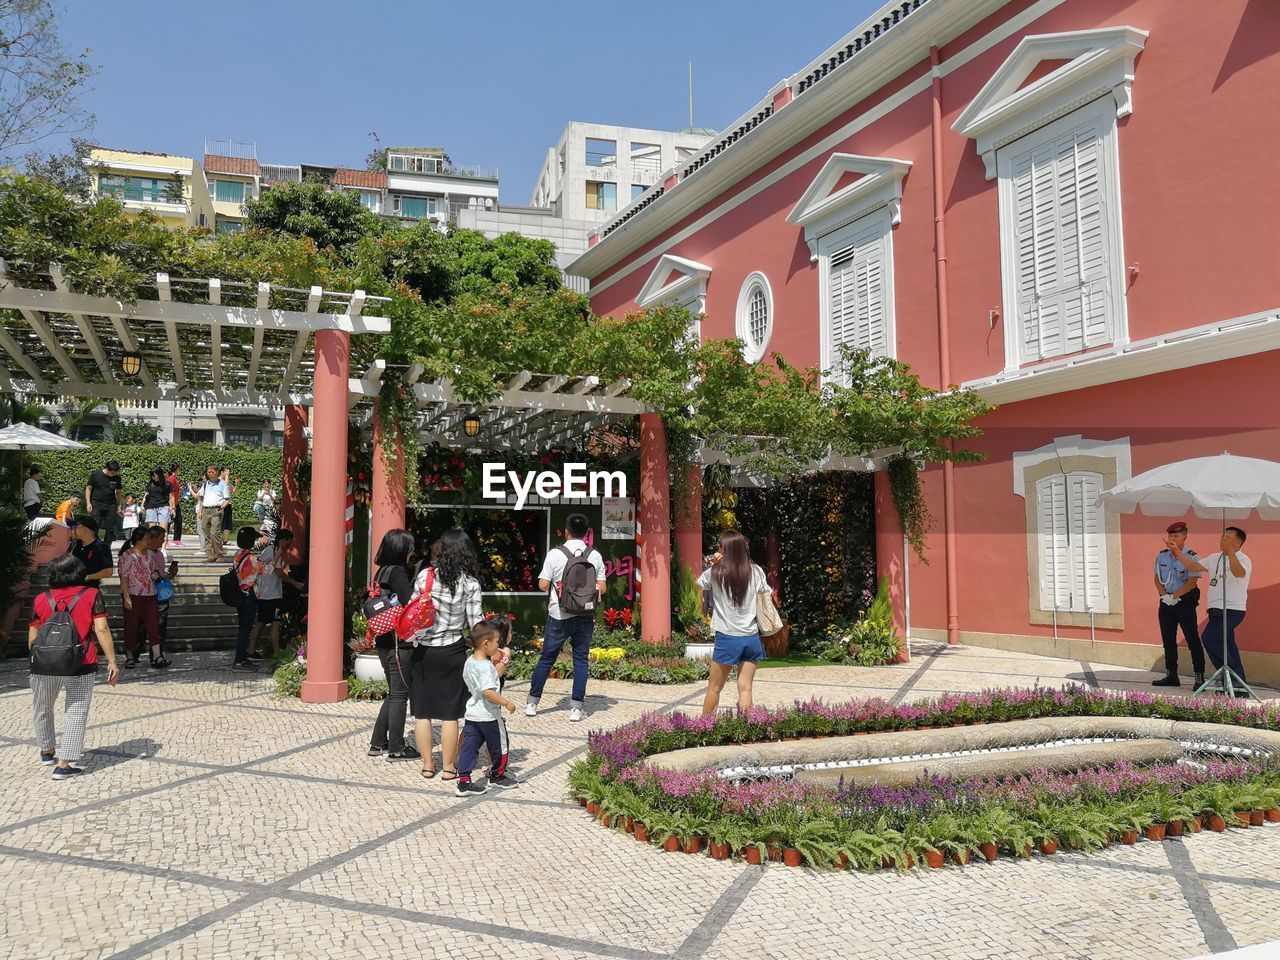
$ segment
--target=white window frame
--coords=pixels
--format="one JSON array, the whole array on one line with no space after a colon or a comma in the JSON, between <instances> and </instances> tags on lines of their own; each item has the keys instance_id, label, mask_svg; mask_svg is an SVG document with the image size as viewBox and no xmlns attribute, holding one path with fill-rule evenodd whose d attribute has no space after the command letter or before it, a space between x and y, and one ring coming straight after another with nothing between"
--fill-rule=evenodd
<instances>
[{"instance_id":1,"label":"white window frame","mask_svg":"<svg viewBox=\"0 0 1280 960\"><path fill-rule=\"evenodd\" d=\"M836 359L832 335L831 296L831 263L834 257L868 235L877 234L884 246L885 357L896 358L896 333L892 229L894 214L890 208L883 207L817 239L816 244L816 256L819 268L820 363L822 370L830 370ZM833 377L836 382L841 378Z\"/></svg>"},{"instance_id":2,"label":"white window frame","mask_svg":"<svg viewBox=\"0 0 1280 960\"><path fill-rule=\"evenodd\" d=\"M1005 372L1012 373L1027 363L1046 363L1078 351L1038 358L1023 358L1021 346L1021 319L1018 315L1016 225L1012 164L1017 158L1040 145L1049 143L1074 127L1096 122L1100 131L1099 158L1103 195L1106 238L1109 252L1106 293L1108 338L1104 343L1086 347L1090 351L1105 345L1122 346L1128 343L1127 298L1117 131L1113 105L1109 100L1099 99L1051 122L997 150L996 157L998 180L1001 277L1004 322Z\"/></svg>"},{"instance_id":3,"label":"white window frame","mask_svg":"<svg viewBox=\"0 0 1280 960\"><path fill-rule=\"evenodd\" d=\"M772 335L774 314L774 303L771 287L767 278L761 271L755 271L748 276L741 287L737 303L735 317L736 334L743 346L743 356L748 363L756 363L764 357ZM758 343L753 340L750 331L750 313L752 297L757 291L761 293L765 301L766 319L764 334Z\"/></svg>"}]
</instances>

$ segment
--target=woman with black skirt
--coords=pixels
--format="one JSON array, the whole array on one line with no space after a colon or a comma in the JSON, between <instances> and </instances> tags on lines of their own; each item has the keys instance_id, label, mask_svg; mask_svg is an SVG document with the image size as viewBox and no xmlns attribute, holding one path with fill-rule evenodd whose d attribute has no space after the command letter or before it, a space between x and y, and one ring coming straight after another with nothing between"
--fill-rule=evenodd
<instances>
[{"instance_id":1,"label":"woman with black skirt","mask_svg":"<svg viewBox=\"0 0 1280 960\"><path fill-rule=\"evenodd\" d=\"M420 565L415 584L415 592L426 590L428 583L436 612L433 626L416 637L411 662L410 698L417 742L422 755L422 776L429 779L436 775L432 752L432 720L441 720L441 744L442 780L456 780L459 724L469 695L463 679L463 670L468 654L463 632L482 619L481 587L478 580L479 564L470 538L462 530L454 529L445 532L433 547L431 565Z\"/></svg>"},{"instance_id":2,"label":"woman with black skirt","mask_svg":"<svg viewBox=\"0 0 1280 960\"><path fill-rule=\"evenodd\" d=\"M373 731L368 756L379 756L385 753L389 762L419 758L418 749L405 743L404 732L409 693L412 643L399 643L394 630L375 638L375 647L387 679L388 695L383 701ZM381 587L381 593L393 596L401 606L408 605L413 593L413 587L408 570L415 543L412 534L403 529L392 529L385 534L374 559L377 569L375 580Z\"/></svg>"}]
</instances>

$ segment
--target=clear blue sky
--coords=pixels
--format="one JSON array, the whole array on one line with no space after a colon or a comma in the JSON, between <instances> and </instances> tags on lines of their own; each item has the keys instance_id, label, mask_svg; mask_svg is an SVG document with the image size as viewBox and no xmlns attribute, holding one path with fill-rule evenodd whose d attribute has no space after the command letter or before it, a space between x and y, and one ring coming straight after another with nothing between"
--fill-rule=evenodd
<instances>
[{"instance_id":1,"label":"clear blue sky","mask_svg":"<svg viewBox=\"0 0 1280 960\"><path fill-rule=\"evenodd\" d=\"M570 119L673 130L688 126L687 62L694 59L695 124L720 129L738 117L778 80L798 70L879 6L876 0L801 3L758 0L698 0L621 3L610 0L489 0L339 3L328 0L217 0L210 2L63 0L62 35L70 48L90 47L99 72L84 102L98 117L89 139L102 145L199 156L206 137L257 142L260 160L281 163L309 162L360 166L375 130L383 143L444 145L456 163L498 165L503 202L526 204L545 153Z\"/></svg>"}]
</instances>

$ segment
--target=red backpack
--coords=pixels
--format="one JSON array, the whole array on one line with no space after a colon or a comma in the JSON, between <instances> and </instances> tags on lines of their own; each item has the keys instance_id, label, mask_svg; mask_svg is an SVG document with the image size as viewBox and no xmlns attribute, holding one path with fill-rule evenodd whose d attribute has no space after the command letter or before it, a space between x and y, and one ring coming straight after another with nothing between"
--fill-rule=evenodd
<instances>
[{"instance_id":1,"label":"red backpack","mask_svg":"<svg viewBox=\"0 0 1280 960\"><path fill-rule=\"evenodd\" d=\"M434 583L434 568L428 566L423 590L415 594L408 603L400 607L399 617L395 628L398 639L407 642L420 632L428 630L433 626L436 616L436 608L431 596Z\"/></svg>"}]
</instances>

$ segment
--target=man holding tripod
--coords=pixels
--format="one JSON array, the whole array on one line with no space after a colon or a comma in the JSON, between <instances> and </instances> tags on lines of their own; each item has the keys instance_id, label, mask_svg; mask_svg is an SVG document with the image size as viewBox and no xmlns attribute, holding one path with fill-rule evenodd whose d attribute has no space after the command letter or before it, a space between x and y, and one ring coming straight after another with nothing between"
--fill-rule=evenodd
<instances>
[{"instance_id":1,"label":"man holding tripod","mask_svg":"<svg viewBox=\"0 0 1280 960\"><path fill-rule=\"evenodd\" d=\"M1210 578L1207 609L1208 621L1201 639L1216 669L1223 666L1223 632L1226 636L1226 664L1242 682L1247 682L1235 636L1236 630L1245 617L1248 591L1252 569L1251 559L1241 550L1248 536L1241 527L1228 526L1223 531L1220 541L1220 551L1196 561L1175 549L1173 554L1192 573L1208 573Z\"/></svg>"}]
</instances>

